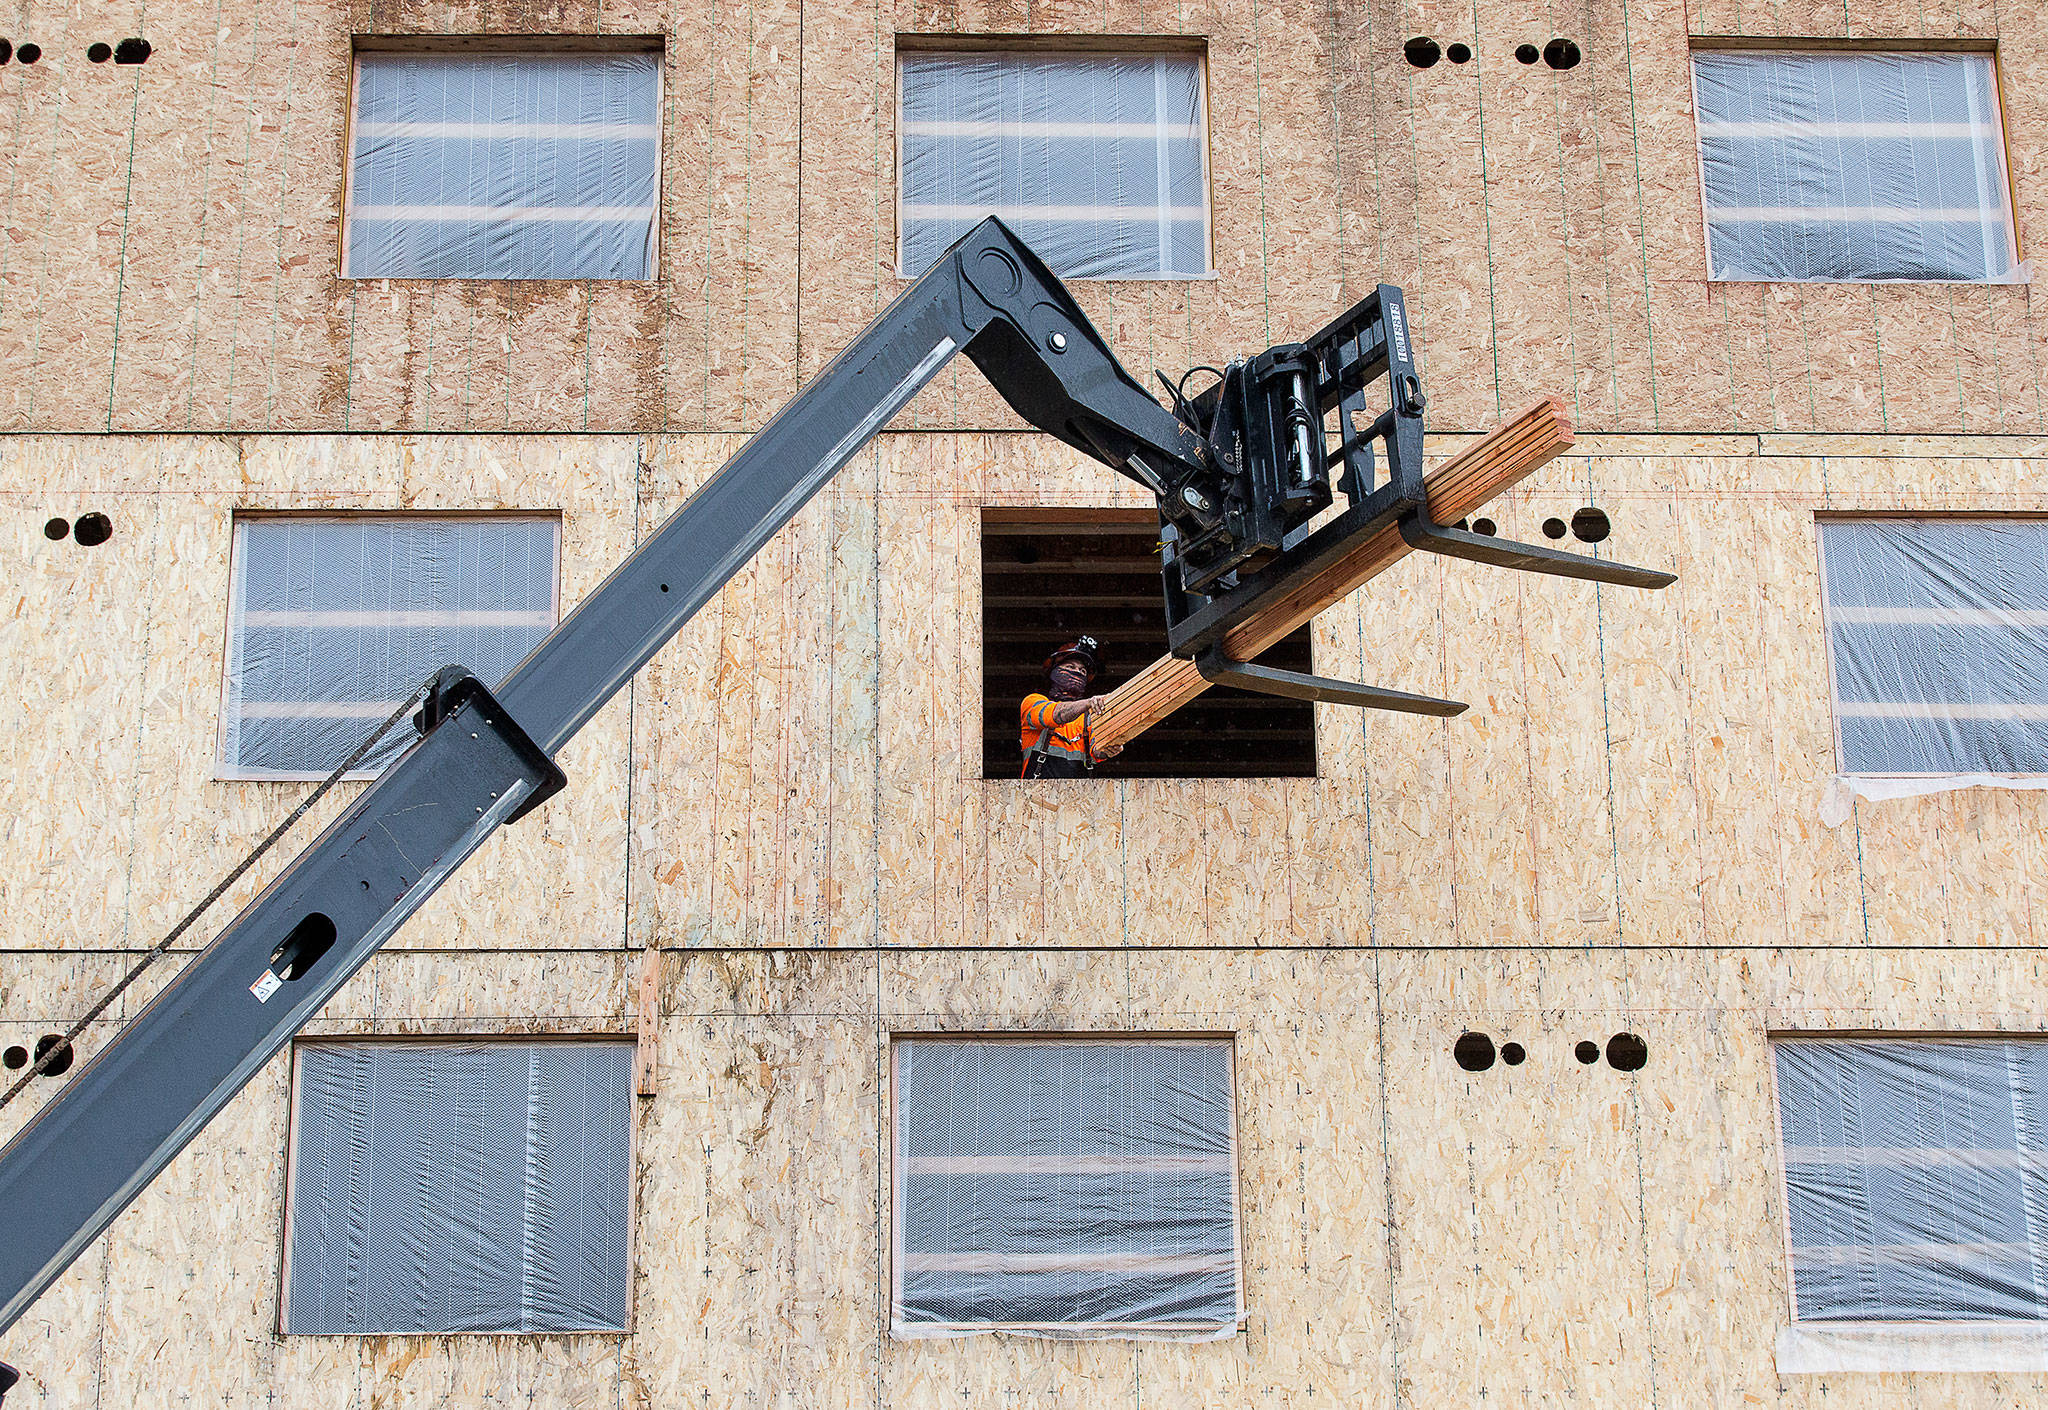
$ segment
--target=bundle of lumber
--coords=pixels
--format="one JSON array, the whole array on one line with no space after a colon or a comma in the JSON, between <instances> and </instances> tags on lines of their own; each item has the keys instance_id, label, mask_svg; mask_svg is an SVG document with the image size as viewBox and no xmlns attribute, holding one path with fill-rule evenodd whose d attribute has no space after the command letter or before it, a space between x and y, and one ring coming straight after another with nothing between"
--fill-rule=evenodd
<instances>
[{"instance_id":1,"label":"bundle of lumber","mask_svg":"<svg viewBox=\"0 0 2048 1410\"><path fill-rule=\"evenodd\" d=\"M1464 519L1573 444L1573 428L1565 405L1557 397L1547 397L1519 415L1471 443L1424 479L1432 518L1448 525ZM1385 571L1412 550L1395 527L1391 524L1366 537L1325 575L1299 587L1232 629L1225 638L1229 656L1250 661L1301 625ZM1110 695L1105 705L1090 717L1090 732L1096 747L1125 743L1164 719L1209 688L1192 661L1163 656L1148 665Z\"/></svg>"}]
</instances>

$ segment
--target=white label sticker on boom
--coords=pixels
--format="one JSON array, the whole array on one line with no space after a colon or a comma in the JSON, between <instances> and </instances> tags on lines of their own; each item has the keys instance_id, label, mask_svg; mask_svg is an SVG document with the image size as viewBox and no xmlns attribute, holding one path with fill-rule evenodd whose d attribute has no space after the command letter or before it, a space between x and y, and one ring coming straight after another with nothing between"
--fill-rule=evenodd
<instances>
[{"instance_id":1,"label":"white label sticker on boom","mask_svg":"<svg viewBox=\"0 0 2048 1410\"><path fill-rule=\"evenodd\" d=\"M266 970L259 980L250 986L250 992L261 1002L267 1002L281 987L283 981L272 971Z\"/></svg>"}]
</instances>

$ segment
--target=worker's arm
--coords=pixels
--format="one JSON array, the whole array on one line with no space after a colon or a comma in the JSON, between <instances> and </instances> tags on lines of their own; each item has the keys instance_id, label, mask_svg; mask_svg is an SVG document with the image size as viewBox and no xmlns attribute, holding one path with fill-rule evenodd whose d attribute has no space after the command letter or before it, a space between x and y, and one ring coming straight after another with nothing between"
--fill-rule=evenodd
<instances>
[{"instance_id":1,"label":"worker's arm","mask_svg":"<svg viewBox=\"0 0 2048 1410\"><path fill-rule=\"evenodd\" d=\"M1059 703L1041 695L1035 695L1026 699L1024 706L1024 721L1028 727L1041 730L1066 724L1102 706L1108 698L1104 694Z\"/></svg>"}]
</instances>

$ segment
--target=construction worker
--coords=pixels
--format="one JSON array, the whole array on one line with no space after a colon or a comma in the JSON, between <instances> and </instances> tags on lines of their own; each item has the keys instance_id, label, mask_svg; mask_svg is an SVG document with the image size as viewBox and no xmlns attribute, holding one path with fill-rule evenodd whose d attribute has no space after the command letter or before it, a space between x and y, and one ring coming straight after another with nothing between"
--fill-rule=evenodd
<instances>
[{"instance_id":1,"label":"construction worker","mask_svg":"<svg viewBox=\"0 0 2048 1410\"><path fill-rule=\"evenodd\" d=\"M1102 656L1096 639L1085 635L1056 648L1044 663L1047 691L1028 695L1020 705L1021 739L1024 758L1022 778L1083 777L1097 762L1122 752L1120 744L1095 748L1089 736L1088 715L1104 703L1108 697L1089 694L1090 685L1102 670Z\"/></svg>"}]
</instances>

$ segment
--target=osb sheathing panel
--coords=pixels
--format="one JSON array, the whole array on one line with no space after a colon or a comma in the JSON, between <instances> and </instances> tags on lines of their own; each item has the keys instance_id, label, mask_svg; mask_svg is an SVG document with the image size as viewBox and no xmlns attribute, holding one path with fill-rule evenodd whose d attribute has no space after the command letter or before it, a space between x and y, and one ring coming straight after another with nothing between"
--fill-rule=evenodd
<instances>
[{"instance_id":1,"label":"osb sheathing panel","mask_svg":"<svg viewBox=\"0 0 2048 1410\"><path fill-rule=\"evenodd\" d=\"M512 1377L537 1405L730 1403L935 1406L961 1403L1385 1405L1503 1397L1807 1405L1821 1388L1776 1377L1769 1347L1786 1314L1780 1175L1765 1033L1811 1027L2048 1029L2042 967L2027 957L1909 952L1590 953L1566 947L1546 952L866 955L670 954L665 963L659 1094L640 1105L633 1335L619 1338L275 1338L288 1108L286 1061L275 1061L22 1324L31 1376L61 1392L43 1404L170 1406L203 1385L213 1399L356 1405L488 1403ZM1012 1341L901 1344L886 1339L889 1033L1116 1029L1234 1033L1247 1331L1204 1347ZM477 958L418 954L374 961L383 1011L350 1032L407 1034L450 988L478 994L478 1018L440 1031L495 1031L491 1013L525 1010L541 1031L615 1031L621 1011L527 973L506 982ZM1929 1394L1965 1406L2013 1404L2048 1390L2036 1377L1888 1378L1830 1384L1859 1403ZM1634 1076L1574 1060L1572 1044L1626 1031L1648 1040L1650 1065ZM1527 1046L1525 1065L1462 1073L1449 1045L1467 1027ZM589 958L620 1005L631 959ZM9 1022L0 1038L23 1041L37 1025Z\"/></svg>"},{"instance_id":2,"label":"osb sheathing panel","mask_svg":"<svg viewBox=\"0 0 2048 1410\"><path fill-rule=\"evenodd\" d=\"M537 509L563 512L560 592L565 610L587 592L631 546L637 441L620 437L569 444L533 440L24 437L0 446L0 501L13 506L16 607L0 631L0 650L22 681L3 783L23 865L0 882L19 915L41 917L9 942L29 949L143 945L153 942L302 798L309 785L215 781L233 511L327 509ZM576 784L520 827L504 830L395 940L398 945L595 948L624 942L627 699L619 697L561 755ZM225 896L215 926L240 905L359 790L344 784L319 806L298 833ZM115 538L96 550L43 538L45 517L107 512Z\"/></svg>"}]
</instances>

